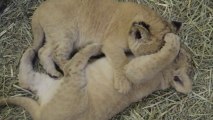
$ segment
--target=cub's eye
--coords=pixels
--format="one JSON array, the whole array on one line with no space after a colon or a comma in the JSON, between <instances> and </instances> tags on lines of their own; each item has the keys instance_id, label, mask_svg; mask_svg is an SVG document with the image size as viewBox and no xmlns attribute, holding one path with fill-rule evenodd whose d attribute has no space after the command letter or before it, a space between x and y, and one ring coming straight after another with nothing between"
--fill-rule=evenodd
<instances>
[{"instance_id":1,"label":"cub's eye","mask_svg":"<svg viewBox=\"0 0 213 120\"><path fill-rule=\"evenodd\" d=\"M178 76L174 76L174 81L180 84L183 84L181 80Z\"/></svg>"}]
</instances>

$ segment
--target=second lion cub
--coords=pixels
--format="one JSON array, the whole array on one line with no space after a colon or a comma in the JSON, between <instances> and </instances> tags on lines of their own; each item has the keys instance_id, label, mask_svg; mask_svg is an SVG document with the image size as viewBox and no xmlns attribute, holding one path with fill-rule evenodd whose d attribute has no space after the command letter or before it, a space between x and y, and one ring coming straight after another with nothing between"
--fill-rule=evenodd
<instances>
[{"instance_id":1,"label":"second lion cub","mask_svg":"<svg viewBox=\"0 0 213 120\"><path fill-rule=\"evenodd\" d=\"M46 43L39 51L39 55L40 61L44 68L50 75L58 77L60 76L60 72L55 69L54 62L62 69L72 51L83 47L90 43L98 43L103 44L102 51L113 66L114 76L114 87L121 93L127 93L131 87L131 84L125 76L123 68L128 62L128 60L124 53L125 51L130 50L137 56L156 52L163 46L163 37L166 33L171 32L174 27L163 19L155 12L151 9L143 5L138 5L130 2L124 3L119 3L112 0L50 0L42 3L35 12L32 19L32 27L34 38L34 44L33 46L36 51L42 46L45 37ZM177 30L180 26L176 26Z\"/></svg>"},{"instance_id":2,"label":"second lion cub","mask_svg":"<svg viewBox=\"0 0 213 120\"><path fill-rule=\"evenodd\" d=\"M89 58L100 50L100 46L92 44L87 46L79 51L66 65L64 70L65 76L56 80L45 74L34 71L32 62L35 56L35 51L29 48L24 54L21 60L19 72L19 82L21 87L30 89L38 94L39 100L36 101L27 97L18 97L0 98L0 106L2 105L13 104L22 106L29 112L34 120L108 120L118 113L122 111L132 103L138 101L155 91L172 87L178 91L184 93L189 93L191 90L191 80L188 73L191 64L188 61L188 57L183 49L180 50L179 37L168 33L165 37L165 44L160 51L150 55L135 57L129 56L130 62L125 66L126 70L125 71L126 75L133 84L132 88L128 94L121 94L113 88L113 76L112 67L106 58L102 58L97 60L92 63L88 63Z\"/></svg>"}]
</instances>

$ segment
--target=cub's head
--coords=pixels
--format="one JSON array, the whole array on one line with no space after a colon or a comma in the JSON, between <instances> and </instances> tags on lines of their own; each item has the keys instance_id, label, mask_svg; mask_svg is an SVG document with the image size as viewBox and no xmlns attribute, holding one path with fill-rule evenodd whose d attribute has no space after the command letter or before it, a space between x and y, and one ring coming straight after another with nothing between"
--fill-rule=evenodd
<instances>
[{"instance_id":1,"label":"cub's head","mask_svg":"<svg viewBox=\"0 0 213 120\"><path fill-rule=\"evenodd\" d=\"M192 70L191 57L183 48L181 48L179 53L177 57L171 65L162 72L164 77L164 78L161 83L161 88L164 89L165 89L171 86L177 90L178 92L185 93L185 94L190 92L192 89L192 82L190 78L193 74Z\"/></svg>"},{"instance_id":2,"label":"cub's head","mask_svg":"<svg viewBox=\"0 0 213 120\"><path fill-rule=\"evenodd\" d=\"M156 21L147 23L143 21L135 22L133 22L130 29L128 38L128 42L129 48L134 55L137 56L146 55L154 53L161 49L161 48L164 44L164 37L166 33L177 33L181 26L181 24L182 23L173 21L174 22L169 23L159 18L159 20L157 23Z\"/></svg>"}]
</instances>

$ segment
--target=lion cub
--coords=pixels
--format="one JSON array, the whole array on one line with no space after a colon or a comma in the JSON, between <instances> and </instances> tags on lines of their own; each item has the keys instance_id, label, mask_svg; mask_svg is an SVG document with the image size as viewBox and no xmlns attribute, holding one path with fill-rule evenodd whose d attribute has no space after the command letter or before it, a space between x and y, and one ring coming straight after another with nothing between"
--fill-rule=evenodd
<instances>
[{"instance_id":1,"label":"lion cub","mask_svg":"<svg viewBox=\"0 0 213 120\"><path fill-rule=\"evenodd\" d=\"M101 47L93 44L87 46L78 52L67 64L64 69L64 76L60 80L56 80L43 73L34 72L32 65L32 61L35 56L35 51L32 49L28 49L24 54L21 60L19 79L22 87L35 91L39 97L39 101L36 101L26 97L13 97L2 99L0 99L0 105L4 105L6 103L19 105L25 108L32 116L33 120L107 120L124 109L132 103L135 102L157 90L165 89L171 86L175 88L178 92L187 93L191 91L191 81L188 75L189 64L188 59L184 50L181 50L177 58L176 57L179 51L179 38L173 34L167 34L165 37L166 44L159 52L149 55L132 58L129 57L130 61L125 67L126 76L130 79L133 84L133 87L127 95L121 94L113 88L113 68L106 58L100 59L88 65L87 64L88 59L93 55L98 53Z\"/></svg>"},{"instance_id":2,"label":"lion cub","mask_svg":"<svg viewBox=\"0 0 213 120\"><path fill-rule=\"evenodd\" d=\"M35 12L32 19L32 27L34 38L34 44L33 46L36 51L40 48L45 39L45 45L39 51L39 55L40 61L44 68L50 75L58 77L62 74L55 69L54 62L62 69L70 55L72 51L82 48L90 43L98 43L103 44L102 51L113 66L114 76L114 87L121 93L127 93L131 87L131 85L125 75L123 67L129 62L124 52L130 50L137 56L154 53L158 51L163 45L163 36L167 33L172 31L174 27L169 23L164 20L154 11L146 6L128 2L126 3L119 3L112 0L50 0L42 3Z\"/></svg>"}]
</instances>

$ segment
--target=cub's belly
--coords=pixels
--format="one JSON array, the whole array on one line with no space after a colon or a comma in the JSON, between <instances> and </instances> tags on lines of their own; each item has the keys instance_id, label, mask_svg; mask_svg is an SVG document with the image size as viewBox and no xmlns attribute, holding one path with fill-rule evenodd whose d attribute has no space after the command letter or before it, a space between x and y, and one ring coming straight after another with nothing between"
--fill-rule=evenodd
<instances>
[{"instance_id":1,"label":"cub's belly","mask_svg":"<svg viewBox=\"0 0 213 120\"><path fill-rule=\"evenodd\" d=\"M86 77L88 78L86 78L88 82L88 87L89 91L91 89L97 89L95 90L99 89L103 90L104 89L110 89L114 87L112 87L113 83L113 70L110 64L107 60L106 58L102 58L88 65L86 69Z\"/></svg>"},{"instance_id":2,"label":"cub's belly","mask_svg":"<svg viewBox=\"0 0 213 120\"><path fill-rule=\"evenodd\" d=\"M116 114L122 110L129 105L129 100L128 96L120 94L115 88L114 90L113 81L113 70L110 64L107 60L106 58L101 58L103 59L100 59L95 62L87 67L86 71L86 75L88 82L87 88L88 90L89 97L89 101L91 104L90 108L93 109L91 115L93 115L97 118L102 119L108 119L112 116Z\"/></svg>"}]
</instances>

